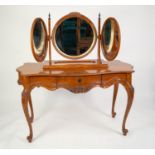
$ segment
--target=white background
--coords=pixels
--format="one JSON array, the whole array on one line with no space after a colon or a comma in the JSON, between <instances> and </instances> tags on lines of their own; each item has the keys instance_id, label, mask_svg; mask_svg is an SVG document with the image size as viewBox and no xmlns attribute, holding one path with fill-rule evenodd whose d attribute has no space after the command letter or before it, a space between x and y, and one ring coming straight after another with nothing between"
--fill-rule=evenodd
<instances>
[{"instance_id":1,"label":"white background","mask_svg":"<svg viewBox=\"0 0 155 155\"><path fill-rule=\"evenodd\" d=\"M154 59L155 45L154 41L155 31L155 6L99 6L94 7L88 6L81 6L77 7L73 6L50 7L42 6L0 6L0 51L1 55L0 68L0 141L0 148L88 148L155 148L155 115L154 111L155 107L154 99L155 87ZM102 24L108 16L112 16L116 18L120 24L122 40L120 52L116 59L130 63L134 66L135 72L133 75L133 84L135 88L135 96L133 105L126 124L129 132L126 137L122 136L121 130L122 120L126 104L126 93L122 86L120 86L116 105L116 110L117 114L115 119L110 118L113 87L107 89L95 88L86 94L82 94L76 95L62 89L52 92L43 88L35 89L32 93L32 97L35 115L35 121L33 125L34 131L34 138L33 143L29 144L25 138L28 133L28 129L21 105L21 95L22 87L17 84L17 75L16 68L26 62L35 62L31 52L30 43L30 28L35 17L42 17L47 22L48 13L51 12L52 20L52 28L58 19L72 11L77 11L85 15L93 21L97 29L97 17L99 12L102 14ZM52 49L54 59L64 59L53 49ZM93 52L85 58L96 58L96 47Z\"/></svg>"}]
</instances>

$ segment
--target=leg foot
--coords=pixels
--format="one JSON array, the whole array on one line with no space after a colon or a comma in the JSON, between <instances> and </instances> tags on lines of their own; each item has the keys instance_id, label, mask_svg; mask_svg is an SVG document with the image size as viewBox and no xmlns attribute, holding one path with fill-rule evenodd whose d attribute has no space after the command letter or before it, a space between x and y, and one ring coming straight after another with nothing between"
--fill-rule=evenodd
<instances>
[{"instance_id":1,"label":"leg foot","mask_svg":"<svg viewBox=\"0 0 155 155\"><path fill-rule=\"evenodd\" d=\"M32 140L32 136L27 136L27 139L31 144Z\"/></svg>"},{"instance_id":2,"label":"leg foot","mask_svg":"<svg viewBox=\"0 0 155 155\"><path fill-rule=\"evenodd\" d=\"M128 129L122 129L124 137L125 136L126 136L128 132Z\"/></svg>"},{"instance_id":3,"label":"leg foot","mask_svg":"<svg viewBox=\"0 0 155 155\"><path fill-rule=\"evenodd\" d=\"M112 112L112 117L114 118L116 116L116 112Z\"/></svg>"}]
</instances>

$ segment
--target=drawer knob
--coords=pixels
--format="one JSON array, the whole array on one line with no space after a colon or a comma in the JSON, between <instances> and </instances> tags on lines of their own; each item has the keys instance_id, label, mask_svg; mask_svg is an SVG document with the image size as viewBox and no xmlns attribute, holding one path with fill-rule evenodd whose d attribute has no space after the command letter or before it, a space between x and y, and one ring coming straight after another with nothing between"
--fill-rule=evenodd
<instances>
[{"instance_id":1,"label":"drawer knob","mask_svg":"<svg viewBox=\"0 0 155 155\"><path fill-rule=\"evenodd\" d=\"M82 81L82 79L78 79L78 83L81 83Z\"/></svg>"}]
</instances>

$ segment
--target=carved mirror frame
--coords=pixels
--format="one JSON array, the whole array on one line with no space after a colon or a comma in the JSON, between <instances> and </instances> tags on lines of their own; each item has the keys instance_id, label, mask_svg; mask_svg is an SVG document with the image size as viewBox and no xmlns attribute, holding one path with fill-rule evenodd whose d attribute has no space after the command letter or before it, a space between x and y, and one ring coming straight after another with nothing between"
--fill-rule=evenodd
<instances>
[{"instance_id":1,"label":"carved mirror frame","mask_svg":"<svg viewBox=\"0 0 155 155\"><path fill-rule=\"evenodd\" d=\"M86 56L92 51L96 44L97 38L97 33L96 29L94 25L91 21L90 19L83 15L78 12L74 12L70 13L66 15L57 21L53 29L52 34L52 42L54 47L59 54L66 58L71 59L77 59L82 58ZM66 54L62 51L60 49L57 45L55 37L56 37L56 32L61 23L67 19L69 19L70 18L79 18L86 21L90 26L93 32L93 41L91 45L87 51L82 54L81 54L77 56L71 56Z\"/></svg>"},{"instance_id":2,"label":"carved mirror frame","mask_svg":"<svg viewBox=\"0 0 155 155\"><path fill-rule=\"evenodd\" d=\"M118 54L120 47L121 39L121 35L119 25L116 19L112 17L110 17L106 19L103 25L101 32L101 46L103 54L106 59L110 61L115 59ZM111 21L111 35L110 33L112 40L112 42L111 40L109 47L110 45L110 52L106 44L105 43L105 39L106 35L105 37L104 33L106 26L106 25L109 20Z\"/></svg>"},{"instance_id":3,"label":"carved mirror frame","mask_svg":"<svg viewBox=\"0 0 155 155\"><path fill-rule=\"evenodd\" d=\"M36 61L40 62L44 61L45 58L47 54L47 48L48 44L47 37L48 36L46 26L43 20L41 19L43 18L35 18L32 25L31 30L31 35L30 39L32 52L33 55L36 60ZM45 32L44 35L45 35L44 38L44 44L43 47L44 45L43 50L40 54L37 54L36 50L37 51L34 41L34 31L36 24L39 20L40 21L43 27L43 31Z\"/></svg>"},{"instance_id":4,"label":"carved mirror frame","mask_svg":"<svg viewBox=\"0 0 155 155\"><path fill-rule=\"evenodd\" d=\"M66 58L71 59L77 59L85 57L93 50L96 44L98 38L97 62L96 60L96 62L100 64L103 62L101 62L100 51L100 47L102 50L103 54L105 58L106 59L110 61L115 59L118 54L120 47L121 37L119 25L116 19L112 17L107 18L103 24L101 32L100 31L101 20L100 19L100 15L99 13L98 24L98 35L94 25L91 21L90 19L83 15L78 12L73 12L66 15L57 21L54 27L51 36L51 20L50 15L49 13L48 24L48 33L46 27L46 26L42 18L35 18L35 20L33 22L31 29L31 39L30 37L31 43L31 47L33 55L36 60L36 61L40 62L44 61L45 58L47 54L47 49L48 47L49 59L48 63L44 65L46 69L47 68L51 69L53 65L54 66L53 62L55 62L55 61L51 59L51 38L54 47L59 54ZM61 51L57 45L56 40L56 31L59 26L64 20L68 19L71 18L79 18L87 22L90 26L93 32L93 41L87 51L79 55L75 56L71 56L66 54L62 51ZM41 54L39 50L38 49L38 54L34 41L34 31L36 24L39 20L42 25L42 26L44 33L44 44ZM109 20L111 21L110 34L111 32L112 37L110 35L110 39L112 38L112 41L110 41L109 45L106 44L105 39L104 30L105 32L106 25ZM74 62L79 62L77 61L76 61Z\"/></svg>"}]
</instances>

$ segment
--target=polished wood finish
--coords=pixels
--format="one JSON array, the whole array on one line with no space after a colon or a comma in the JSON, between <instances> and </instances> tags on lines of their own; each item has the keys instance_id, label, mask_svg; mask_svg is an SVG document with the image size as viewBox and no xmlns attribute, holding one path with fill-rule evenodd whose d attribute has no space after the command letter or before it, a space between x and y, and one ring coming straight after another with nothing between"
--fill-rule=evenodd
<instances>
[{"instance_id":1,"label":"polished wood finish","mask_svg":"<svg viewBox=\"0 0 155 155\"><path fill-rule=\"evenodd\" d=\"M96 30L96 29L94 25L91 21L90 19L83 15L78 12L73 12L66 15L57 21L52 31L52 36L51 33L51 20L50 15L49 13L48 24L48 35L47 33L46 26L44 22L41 18L36 18L33 23L32 25L31 32L31 46L33 55L35 59L39 62L45 61L43 60L45 59L47 52L47 45L49 45L49 68L50 70L53 60L52 62L51 45L51 37L53 45L57 52L66 58L73 59L75 60L76 59L82 58L88 55L94 48L96 44L97 39L98 39L98 43L97 60L98 60L97 63L101 63L100 49L102 48L103 54L106 59L110 61L114 60L118 54L120 47L121 37L119 25L116 19L112 17L107 18L103 25L102 30L100 30L101 28L101 20L100 15L99 13L98 22L98 36ZM77 56L70 56L61 51L57 45L55 38L56 33L57 29L64 20L71 18L72 18L74 17L78 18L77 23L79 29L80 20L85 20L90 26L92 28L94 37L93 40L91 47L84 53ZM43 52L41 53L43 54L38 55L35 53L35 49L33 41L33 37L34 27L36 23L39 19L42 23L45 31L45 34L47 39L45 41L45 47ZM105 28L105 26L108 20L111 20L112 22L112 28L114 32L114 39L111 51L109 53L105 44L105 36L103 35ZM77 41L78 39L77 53L79 53L79 48L84 46L88 44L90 40L81 40L79 41L80 36L80 32L78 28L77 30ZM48 68L47 63L45 68Z\"/></svg>"},{"instance_id":2,"label":"polished wood finish","mask_svg":"<svg viewBox=\"0 0 155 155\"><path fill-rule=\"evenodd\" d=\"M115 83L114 86L113 100L112 103L112 117L115 117L116 113L115 111L115 107L116 99L118 91L118 85L119 87L118 83Z\"/></svg>"},{"instance_id":3,"label":"polished wood finish","mask_svg":"<svg viewBox=\"0 0 155 155\"><path fill-rule=\"evenodd\" d=\"M92 51L96 44L97 38L97 34L96 29L94 25L91 21L90 19L83 15L78 12L72 12L68 14L63 17L57 21L53 29L52 34L52 42L54 47L59 54L66 58L73 59L77 59L82 58L86 56ZM91 47L84 53L77 56L70 56L61 51L57 45L55 38L57 28L58 28L63 21L70 18L74 18L74 17L84 20L89 24L93 31L93 35L94 35L93 41ZM77 33L78 35L79 38L79 33Z\"/></svg>"},{"instance_id":4,"label":"polished wood finish","mask_svg":"<svg viewBox=\"0 0 155 155\"><path fill-rule=\"evenodd\" d=\"M76 94L81 93L86 93L91 89L97 86L104 88L107 88L114 85L114 91L112 107L112 117L116 116L115 115L114 107L117 94L118 86L119 84L123 85L126 91L128 96L128 100L124 116L122 125L122 129L123 135L126 135L128 131L125 126L128 115L131 108L134 95L134 89L132 85L132 79L133 67L126 63L119 61L113 61L109 62L105 62L107 65L107 67L93 68L86 68L78 67L74 66L74 68L66 69L61 68L61 70L47 70L43 68L43 63L26 63L22 66L18 67L17 70L19 76L18 83L23 86L22 99L22 104L25 116L28 124L29 130L29 135L27 138L30 143L33 137L32 125L34 114L33 116L33 111L31 97L31 91L36 87L43 87L49 90L55 90L59 88L64 88ZM84 63L96 62L98 60L89 60ZM30 114L28 108L30 105ZM54 63L61 63L61 61ZM103 66L105 65L102 60Z\"/></svg>"},{"instance_id":5,"label":"polished wood finish","mask_svg":"<svg viewBox=\"0 0 155 155\"><path fill-rule=\"evenodd\" d=\"M104 61L101 65L101 61L99 64L98 60L75 60L77 61L69 60L65 60L61 61L52 61L52 65L49 64L49 62L45 62L43 68L43 69L50 70L50 69L55 70L74 69L104 69L108 67L107 63L105 62Z\"/></svg>"},{"instance_id":6,"label":"polished wood finish","mask_svg":"<svg viewBox=\"0 0 155 155\"><path fill-rule=\"evenodd\" d=\"M116 19L112 17L110 17L106 19L103 25L101 33L101 46L103 54L106 59L110 61L114 60L118 54L120 48L121 38L121 34L120 30L119 25ZM104 31L105 27L106 24L108 20L111 20L112 22L112 28L114 32L114 39L111 51L109 52L108 53L107 48L105 44L105 36L103 36Z\"/></svg>"},{"instance_id":7,"label":"polished wood finish","mask_svg":"<svg viewBox=\"0 0 155 155\"><path fill-rule=\"evenodd\" d=\"M101 20L100 14L99 13L98 20L98 54L97 52L98 56L97 58L98 60L98 64L101 64L100 49L102 48L100 47L101 41L101 36L100 32L101 34L100 30Z\"/></svg>"},{"instance_id":8,"label":"polished wood finish","mask_svg":"<svg viewBox=\"0 0 155 155\"><path fill-rule=\"evenodd\" d=\"M45 57L46 58L47 53L48 39L47 31L46 26L42 18L36 18L33 22L31 29L30 40L31 45L32 53L34 57L37 62L41 62L44 61ZM35 25L37 21L40 21L43 25L43 26L45 33L45 44L44 49L42 53L38 55L37 53L36 55L34 42L33 40L34 38L33 34L35 26Z\"/></svg>"},{"instance_id":9,"label":"polished wood finish","mask_svg":"<svg viewBox=\"0 0 155 155\"><path fill-rule=\"evenodd\" d=\"M33 122L34 116L33 107L32 102L31 95L29 95L29 101L30 113L31 113L30 116L30 121Z\"/></svg>"},{"instance_id":10,"label":"polished wood finish","mask_svg":"<svg viewBox=\"0 0 155 155\"><path fill-rule=\"evenodd\" d=\"M51 66L52 61L51 54L51 18L49 13L48 24L48 35L49 49L49 63Z\"/></svg>"}]
</instances>

